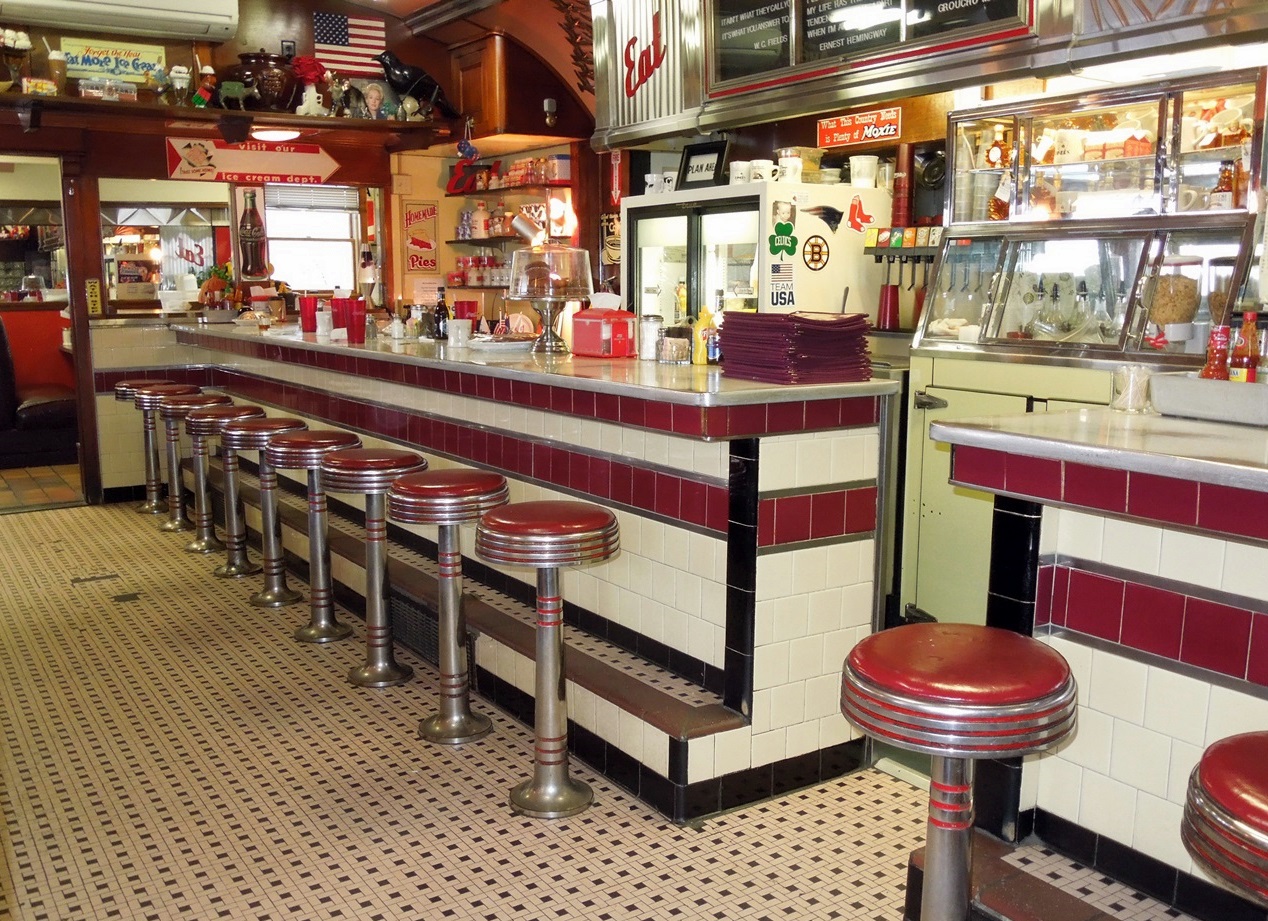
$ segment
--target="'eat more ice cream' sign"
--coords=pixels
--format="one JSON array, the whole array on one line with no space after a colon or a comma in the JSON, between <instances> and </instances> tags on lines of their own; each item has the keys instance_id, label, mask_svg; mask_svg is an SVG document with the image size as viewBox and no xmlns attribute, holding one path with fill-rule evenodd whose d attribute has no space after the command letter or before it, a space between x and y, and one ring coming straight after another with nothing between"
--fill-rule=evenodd
<instances>
[{"instance_id":1,"label":"'eat more ice cream' sign","mask_svg":"<svg viewBox=\"0 0 1268 921\"><path fill-rule=\"evenodd\" d=\"M143 83L148 73L165 67L165 49L161 46L156 46L74 39L62 36L60 45L67 58L67 75L74 78L89 79L115 79L133 83Z\"/></svg>"}]
</instances>

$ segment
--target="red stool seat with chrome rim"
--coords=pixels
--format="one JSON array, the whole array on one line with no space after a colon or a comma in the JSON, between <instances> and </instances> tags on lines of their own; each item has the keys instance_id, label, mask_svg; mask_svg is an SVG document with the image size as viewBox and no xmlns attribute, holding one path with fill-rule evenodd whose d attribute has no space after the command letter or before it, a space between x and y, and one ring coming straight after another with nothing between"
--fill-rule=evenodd
<instances>
[{"instance_id":1,"label":"red stool seat with chrome rim","mask_svg":"<svg viewBox=\"0 0 1268 921\"><path fill-rule=\"evenodd\" d=\"M507 481L502 475L487 471L459 469L422 472L399 477L388 492L388 516L394 521L411 524L436 525L438 529L438 654L440 674L440 711L420 721L420 736L427 741L443 744L460 744L482 737L491 730L491 722L487 717L470 710L469 678L461 604L462 596L462 563L458 526L475 521L486 511L507 504L509 493Z\"/></svg>"},{"instance_id":2,"label":"red stool seat with chrome rim","mask_svg":"<svg viewBox=\"0 0 1268 921\"><path fill-rule=\"evenodd\" d=\"M923 921L967 921L970 915L973 806L973 758L1019 757L1054 747L1074 731L1077 715L1077 687L1064 657L1038 640L998 628L964 624L921 623L894 628L865 637L849 653L842 668L841 713L866 734L900 748L932 755L927 841L921 904Z\"/></svg>"},{"instance_id":3,"label":"red stool seat with chrome rim","mask_svg":"<svg viewBox=\"0 0 1268 921\"><path fill-rule=\"evenodd\" d=\"M395 478L425 470L428 463L419 455L406 450L358 448L331 452L322 458L320 470L323 488L330 491L359 493L365 496L366 555L365 560L367 656L364 664L351 669L349 680L354 686L380 688L404 684L413 676L413 668L397 663L393 654L391 621L388 606L388 583L386 541L386 494Z\"/></svg>"},{"instance_id":4,"label":"red stool seat with chrome rim","mask_svg":"<svg viewBox=\"0 0 1268 921\"><path fill-rule=\"evenodd\" d=\"M135 408L142 412L143 424L143 440L145 455L145 482L146 500L136 511L147 514L162 514L168 512L168 507L162 496L158 438L156 421L159 404L164 395L196 394L201 392L201 388L191 385L159 380L151 382L132 380L116 383L115 395L117 400L132 400Z\"/></svg>"},{"instance_id":5,"label":"red stool seat with chrome rim","mask_svg":"<svg viewBox=\"0 0 1268 921\"><path fill-rule=\"evenodd\" d=\"M174 532L192 530L197 526L186 518L186 507L181 475L180 425L190 412L215 406L232 405L232 399L222 394L198 393L163 397L159 404L159 415L163 419L166 431L166 446L168 478L168 520L161 526L162 530ZM186 545L186 550L193 552L208 552L215 547L200 549L196 541Z\"/></svg>"},{"instance_id":6,"label":"red stool seat with chrome rim","mask_svg":"<svg viewBox=\"0 0 1268 921\"><path fill-rule=\"evenodd\" d=\"M195 538L186 547L186 551L206 553L224 550L226 546L216 536L213 510L209 489L209 439L218 436L225 422L264 417L264 410L258 406L244 405L215 405L193 410L185 417L186 432L190 436L193 465L195 507L194 512Z\"/></svg>"},{"instance_id":7,"label":"red stool seat with chrome rim","mask_svg":"<svg viewBox=\"0 0 1268 921\"><path fill-rule=\"evenodd\" d=\"M1181 827L1181 838L1187 850L1197 863L1225 885L1263 907L1268 907L1268 768L1268 732L1251 732L1219 740L1205 751L1190 777Z\"/></svg>"},{"instance_id":8,"label":"red stool seat with chrome rim","mask_svg":"<svg viewBox=\"0 0 1268 921\"><path fill-rule=\"evenodd\" d=\"M534 775L511 790L510 805L518 813L535 818L557 818L575 815L588 807L594 796L588 785L568 775L566 681L563 671L563 603L559 586L558 567L587 565L607 560L619 551L619 527L615 514L598 505L566 500L548 500L510 504L484 513L477 527L476 553L486 561L511 566L528 566L537 568L537 607L534 721Z\"/></svg>"},{"instance_id":9,"label":"red stool seat with chrome rim","mask_svg":"<svg viewBox=\"0 0 1268 921\"><path fill-rule=\"evenodd\" d=\"M259 607L280 607L303 600L300 593L288 587L285 576L285 563L276 495L277 485L276 471L268 461L266 450L272 439L282 434L306 429L306 423L301 419L289 417L271 417L227 423L222 430L221 439L222 447L233 451L254 450L259 451L257 468L260 502L261 530L261 549L263 560L264 584L260 591L250 597L250 603Z\"/></svg>"},{"instance_id":10,"label":"red stool seat with chrome rim","mask_svg":"<svg viewBox=\"0 0 1268 921\"><path fill-rule=\"evenodd\" d=\"M361 441L355 434L334 430L305 430L281 433L271 439L265 451L269 464L275 469L307 471L307 479L310 617L308 623L295 629L294 638L300 642L321 643L336 641L351 636L352 628L336 619L334 612L330 557L326 531L327 523L327 501L320 475L321 460L328 454L334 451L361 447Z\"/></svg>"}]
</instances>

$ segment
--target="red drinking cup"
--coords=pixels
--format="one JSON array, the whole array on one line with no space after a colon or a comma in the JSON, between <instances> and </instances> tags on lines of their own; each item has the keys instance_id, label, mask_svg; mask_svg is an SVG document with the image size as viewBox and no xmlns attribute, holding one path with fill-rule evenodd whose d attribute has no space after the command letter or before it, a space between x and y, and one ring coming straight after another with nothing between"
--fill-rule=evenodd
<instances>
[{"instance_id":1,"label":"red drinking cup","mask_svg":"<svg viewBox=\"0 0 1268 921\"><path fill-rule=\"evenodd\" d=\"M347 329L349 320L349 310L350 298L342 297L339 297L330 299L333 325L333 329Z\"/></svg>"},{"instance_id":2,"label":"red drinking cup","mask_svg":"<svg viewBox=\"0 0 1268 921\"><path fill-rule=\"evenodd\" d=\"M899 329L899 286L889 284L881 286L876 330L891 331Z\"/></svg>"},{"instance_id":3,"label":"red drinking cup","mask_svg":"<svg viewBox=\"0 0 1268 921\"><path fill-rule=\"evenodd\" d=\"M298 299L300 311L300 327L302 333L316 333L316 315L318 298L314 296L300 296Z\"/></svg>"},{"instance_id":4,"label":"red drinking cup","mask_svg":"<svg viewBox=\"0 0 1268 921\"><path fill-rule=\"evenodd\" d=\"M361 344L365 342L365 338L367 315L367 308L366 301L362 298L349 298L347 312L347 339L350 344Z\"/></svg>"}]
</instances>

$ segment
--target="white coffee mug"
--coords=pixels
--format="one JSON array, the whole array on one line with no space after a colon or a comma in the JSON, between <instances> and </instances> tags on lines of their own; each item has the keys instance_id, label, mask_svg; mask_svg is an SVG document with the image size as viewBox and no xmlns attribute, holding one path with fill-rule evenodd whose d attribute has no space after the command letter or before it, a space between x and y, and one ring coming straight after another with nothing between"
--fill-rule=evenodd
<instances>
[{"instance_id":1,"label":"white coffee mug","mask_svg":"<svg viewBox=\"0 0 1268 921\"><path fill-rule=\"evenodd\" d=\"M662 191L667 193L675 191L677 176L676 172L667 171L662 174Z\"/></svg>"},{"instance_id":2,"label":"white coffee mug","mask_svg":"<svg viewBox=\"0 0 1268 921\"><path fill-rule=\"evenodd\" d=\"M1178 211L1187 211L1204 210L1208 204L1208 193L1202 189L1183 185L1179 190L1177 198Z\"/></svg>"},{"instance_id":3,"label":"white coffee mug","mask_svg":"<svg viewBox=\"0 0 1268 921\"><path fill-rule=\"evenodd\" d=\"M448 321L447 330L447 338L449 346L457 348L464 348L468 346L472 331L472 319L458 319L454 318Z\"/></svg>"},{"instance_id":4,"label":"white coffee mug","mask_svg":"<svg viewBox=\"0 0 1268 921\"><path fill-rule=\"evenodd\" d=\"M662 174L650 173L645 175L645 194L658 194L664 191L663 178Z\"/></svg>"},{"instance_id":5,"label":"white coffee mug","mask_svg":"<svg viewBox=\"0 0 1268 921\"><path fill-rule=\"evenodd\" d=\"M774 178L775 170L775 166L774 161L767 159L756 159L751 161L751 181L769 181Z\"/></svg>"},{"instance_id":6,"label":"white coffee mug","mask_svg":"<svg viewBox=\"0 0 1268 921\"><path fill-rule=\"evenodd\" d=\"M783 182L800 182L802 178L803 162L800 157L784 157L779 159L778 164L777 180Z\"/></svg>"},{"instance_id":7,"label":"white coffee mug","mask_svg":"<svg viewBox=\"0 0 1268 921\"><path fill-rule=\"evenodd\" d=\"M741 184L750 182L752 178L752 171L750 161L733 161L729 164L730 184Z\"/></svg>"}]
</instances>

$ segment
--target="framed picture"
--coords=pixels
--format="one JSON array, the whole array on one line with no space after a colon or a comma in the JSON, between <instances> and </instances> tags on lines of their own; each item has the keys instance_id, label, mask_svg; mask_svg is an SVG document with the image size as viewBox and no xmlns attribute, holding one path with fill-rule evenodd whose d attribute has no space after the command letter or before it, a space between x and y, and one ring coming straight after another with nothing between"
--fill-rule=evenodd
<instances>
[{"instance_id":1,"label":"framed picture","mask_svg":"<svg viewBox=\"0 0 1268 921\"><path fill-rule=\"evenodd\" d=\"M728 142L724 140L686 146L682 152L676 189L702 188L722 184L725 178L724 167Z\"/></svg>"},{"instance_id":2,"label":"framed picture","mask_svg":"<svg viewBox=\"0 0 1268 921\"><path fill-rule=\"evenodd\" d=\"M384 79L353 78L348 82L360 91L364 101L364 108L361 116L377 120L395 119L400 100L396 93Z\"/></svg>"}]
</instances>

